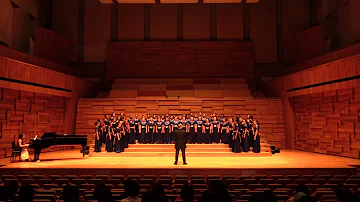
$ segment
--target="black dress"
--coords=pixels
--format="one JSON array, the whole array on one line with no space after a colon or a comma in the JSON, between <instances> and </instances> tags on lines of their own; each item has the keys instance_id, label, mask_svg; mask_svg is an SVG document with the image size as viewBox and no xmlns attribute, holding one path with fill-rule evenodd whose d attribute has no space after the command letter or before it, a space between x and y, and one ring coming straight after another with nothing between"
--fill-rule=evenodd
<instances>
[{"instance_id":1,"label":"black dress","mask_svg":"<svg viewBox=\"0 0 360 202\"><path fill-rule=\"evenodd\" d=\"M196 121L197 127L197 129L196 142L200 144L203 142L204 142L203 136L205 135L203 133L202 130L203 121L200 119Z\"/></svg>"},{"instance_id":2,"label":"black dress","mask_svg":"<svg viewBox=\"0 0 360 202\"><path fill-rule=\"evenodd\" d=\"M169 121L165 121L164 123L165 129L164 128L165 133L163 135L163 143L169 144L170 142L170 128L171 124L170 126L171 123Z\"/></svg>"},{"instance_id":3,"label":"black dress","mask_svg":"<svg viewBox=\"0 0 360 202\"><path fill-rule=\"evenodd\" d=\"M146 131L146 127L147 123L145 120L144 122L142 121L140 122L139 123L141 128L140 131L140 143L142 144L146 143L145 141Z\"/></svg>"},{"instance_id":4,"label":"black dress","mask_svg":"<svg viewBox=\"0 0 360 202\"><path fill-rule=\"evenodd\" d=\"M227 126L230 124L227 122L222 122L220 123L221 129L221 143L226 144L230 143L229 142L229 136L227 132Z\"/></svg>"},{"instance_id":5,"label":"black dress","mask_svg":"<svg viewBox=\"0 0 360 202\"><path fill-rule=\"evenodd\" d=\"M242 136L246 136L242 138L242 142L243 152L248 152L250 149L250 141L249 132L245 129L249 129L248 125L246 124L242 124L243 131L245 131L242 133L246 133Z\"/></svg>"},{"instance_id":6,"label":"black dress","mask_svg":"<svg viewBox=\"0 0 360 202\"><path fill-rule=\"evenodd\" d=\"M101 143L100 134L101 128L97 126L95 127L95 146L94 151L97 152L101 152ZM98 134L96 134L97 131Z\"/></svg>"},{"instance_id":7,"label":"black dress","mask_svg":"<svg viewBox=\"0 0 360 202\"><path fill-rule=\"evenodd\" d=\"M136 131L135 126L136 126L134 121L131 119L130 118L128 122L129 122L130 131L129 129L129 143L131 144L135 144L135 138L136 140L135 134L136 136Z\"/></svg>"},{"instance_id":8,"label":"black dress","mask_svg":"<svg viewBox=\"0 0 360 202\"><path fill-rule=\"evenodd\" d=\"M216 121L212 121L213 126L213 130L212 141L210 142L218 143L220 142L220 138L218 130L218 123L220 122Z\"/></svg>"},{"instance_id":9,"label":"black dress","mask_svg":"<svg viewBox=\"0 0 360 202\"><path fill-rule=\"evenodd\" d=\"M254 139L254 143L253 152L256 153L260 153L260 132L259 130L260 128L258 124L254 129L254 135L255 135L257 131L258 133L255 140Z\"/></svg>"},{"instance_id":10,"label":"black dress","mask_svg":"<svg viewBox=\"0 0 360 202\"><path fill-rule=\"evenodd\" d=\"M207 144L211 143L211 138L212 140L211 136L210 131L211 124L209 123L204 123L205 131L205 133L203 137L204 138L204 142Z\"/></svg>"},{"instance_id":11,"label":"black dress","mask_svg":"<svg viewBox=\"0 0 360 202\"><path fill-rule=\"evenodd\" d=\"M191 143L196 143L195 124L197 123L194 121L188 121L189 126L188 141Z\"/></svg>"},{"instance_id":12,"label":"black dress","mask_svg":"<svg viewBox=\"0 0 360 202\"><path fill-rule=\"evenodd\" d=\"M158 144L159 143L163 143L162 140L162 128L163 122L159 120L156 125L157 129L156 138L155 138Z\"/></svg>"},{"instance_id":13,"label":"black dress","mask_svg":"<svg viewBox=\"0 0 360 202\"><path fill-rule=\"evenodd\" d=\"M106 136L106 151L109 152L113 152L113 136L111 132L111 128L112 127L108 126L108 130L106 131L110 131L110 135L109 132Z\"/></svg>"},{"instance_id":14,"label":"black dress","mask_svg":"<svg viewBox=\"0 0 360 202\"><path fill-rule=\"evenodd\" d=\"M231 124L229 124L229 148L233 148L234 146L234 141L233 139L234 135L233 130L234 132L234 127L236 127L236 125L234 122L234 126Z\"/></svg>"},{"instance_id":15,"label":"black dress","mask_svg":"<svg viewBox=\"0 0 360 202\"><path fill-rule=\"evenodd\" d=\"M249 147L253 148L254 142L254 136L253 125L253 121L251 120L250 119L248 124L249 138Z\"/></svg>"},{"instance_id":16,"label":"black dress","mask_svg":"<svg viewBox=\"0 0 360 202\"><path fill-rule=\"evenodd\" d=\"M116 129L114 129L115 136L114 137L115 141L114 144L114 148L116 153L120 153L121 151L121 136L120 131L117 127Z\"/></svg>"},{"instance_id":17,"label":"black dress","mask_svg":"<svg viewBox=\"0 0 360 202\"><path fill-rule=\"evenodd\" d=\"M171 141L173 144L175 141L175 132L178 128L179 121L177 119L176 121L174 120L170 123L172 124Z\"/></svg>"},{"instance_id":18,"label":"black dress","mask_svg":"<svg viewBox=\"0 0 360 202\"><path fill-rule=\"evenodd\" d=\"M234 140L234 144L233 151L235 153L240 153L242 151L241 144L241 137L242 133L239 127L240 126L236 124L235 129L233 132L235 136Z\"/></svg>"},{"instance_id":19,"label":"black dress","mask_svg":"<svg viewBox=\"0 0 360 202\"><path fill-rule=\"evenodd\" d=\"M136 118L134 119L135 129L135 140L139 140L137 141L140 142L140 136L139 125L140 119Z\"/></svg>"},{"instance_id":20,"label":"black dress","mask_svg":"<svg viewBox=\"0 0 360 202\"><path fill-rule=\"evenodd\" d=\"M149 121L148 124L148 132L146 137L146 141L147 143L151 143L153 144L155 142L154 139L155 123L153 121Z\"/></svg>"}]
</instances>

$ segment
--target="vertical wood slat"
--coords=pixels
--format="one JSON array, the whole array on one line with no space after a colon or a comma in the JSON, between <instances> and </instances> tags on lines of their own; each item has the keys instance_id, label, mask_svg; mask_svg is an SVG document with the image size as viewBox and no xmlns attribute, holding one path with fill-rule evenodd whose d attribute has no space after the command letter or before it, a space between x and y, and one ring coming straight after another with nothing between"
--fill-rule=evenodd
<instances>
[{"instance_id":1,"label":"vertical wood slat","mask_svg":"<svg viewBox=\"0 0 360 202\"><path fill-rule=\"evenodd\" d=\"M217 40L217 31L218 27L217 22L217 4L210 4L210 40ZM221 26L220 24L219 26Z\"/></svg>"},{"instance_id":2,"label":"vertical wood slat","mask_svg":"<svg viewBox=\"0 0 360 202\"><path fill-rule=\"evenodd\" d=\"M177 4L177 41L183 41L183 4Z\"/></svg>"},{"instance_id":3,"label":"vertical wood slat","mask_svg":"<svg viewBox=\"0 0 360 202\"><path fill-rule=\"evenodd\" d=\"M150 22L151 18L150 13L151 12L150 9L150 4L144 4L144 41L150 41L150 31L151 27L149 26L151 26Z\"/></svg>"}]
</instances>

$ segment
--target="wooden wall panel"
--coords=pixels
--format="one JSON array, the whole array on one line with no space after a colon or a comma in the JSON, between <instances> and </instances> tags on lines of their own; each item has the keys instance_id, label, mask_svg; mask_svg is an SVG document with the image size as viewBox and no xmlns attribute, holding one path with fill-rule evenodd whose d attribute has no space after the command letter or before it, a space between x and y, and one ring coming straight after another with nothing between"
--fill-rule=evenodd
<instances>
[{"instance_id":1,"label":"wooden wall panel","mask_svg":"<svg viewBox=\"0 0 360 202\"><path fill-rule=\"evenodd\" d=\"M118 37L120 41L143 41L144 39L144 4L119 4L118 19Z\"/></svg>"},{"instance_id":2,"label":"wooden wall panel","mask_svg":"<svg viewBox=\"0 0 360 202\"><path fill-rule=\"evenodd\" d=\"M254 78L254 64L253 47L251 42L236 41L228 42L224 42L217 41L211 42L206 42L118 42L109 44L107 64L107 79L120 78L175 78L179 77L186 78L192 77L197 78L215 78L224 77L237 78L247 78L250 85Z\"/></svg>"},{"instance_id":3,"label":"wooden wall panel","mask_svg":"<svg viewBox=\"0 0 360 202\"><path fill-rule=\"evenodd\" d=\"M217 4L217 39L220 40L239 40L243 39L243 4Z\"/></svg>"},{"instance_id":4,"label":"wooden wall panel","mask_svg":"<svg viewBox=\"0 0 360 202\"><path fill-rule=\"evenodd\" d=\"M67 98L50 95L38 93L15 90L4 88L0 88L0 124L0 138L0 158L11 155L11 142L16 140L18 134L23 133L25 134L25 142L29 142L29 138L33 138L37 133L41 139L41 135L45 132L50 132L65 133L65 121L66 99Z\"/></svg>"},{"instance_id":5,"label":"wooden wall panel","mask_svg":"<svg viewBox=\"0 0 360 202\"><path fill-rule=\"evenodd\" d=\"M154 98L148 97L146 98L128 99L130 98L118 99L79 99L77 111L76 133L89 135L89 138L92 137L94 130L94 123L98 118L103 118L104 114L109 114L114 111L117 115L122 112L126 113L126 116L138 114L140 116L144 114L163 114L167 113L174 114L180 114L193 112L198 113L201 111L207 113L215 113L219 114L223 113L229 117L239 114L246 116L251 113L254 117L254 118L259 120L262 125L261 130L261 135L270 145L274 145L278 148L285 148L285 136L283 110L282 100L278 99L243 99L239 98L235 99L200 99L196 98L168 99L162 97Z\"/></svg>"},{"instance_id":6,"label":"wooden wall panel","mask_svg":"<svg viewBox=\"0 0 360 202\"><path fill-rule=\"evenodd\" d=\"M358 88L352 88L348 89L341 89L337 90L291 97L290 100L294 108L295 130L295 149L334 155L356 158L360 158L360 130L359 115L360 105L360 92Z\"/></svg>"},{"instance_id":7,"label":"wooden wall panel","mask_svg":"<svg viewBox=\"0 0 360 202\"><path fill-rule=\"evenodd\" d=\"M183 97L199 97L208 98L215 97L219 98L230 97L251 97L251 93L246 83L246 79L206 78L208 79L191 78L177 79L168 78L170 79L149 79L145 78L143 79L115 79L108 97L114 98L133 97L149 96L176 97L180 96Z\"/></svg>"},{"instance_id":8,"label":"wooden wall panel","mask_svg":"<svg viewBox=\"0 0 360 202\"><path fill-rule=\"evenodd\" d=\"M256 48L255 53L255 61L258 63L272 63L277 62L277 53L276 30L276 5L275 0L268 0L264 1L260 1L255 4L250 4L250 38L253 42Z\"/></svg>"},{"instance_id":9,"label":"wooden wall panel","mask_svg":"<svg viewBox=\"0 0 360 202\"><path fill-rule=\"evenodd\" d=\"M287 42L287 46L291 56L291 62L294 64L302 62L313 58L324 54L326 46L324 30L319 26L315 26L300 33L294 36L289 38Z\"/></svg>"},{"instance_id":10,"label":"wooden wall panel","mask_svg":"<svg viewBox=\"0 0 360 202\"><path fill-rule=\"evenodd\" d=\"M110 40L110 25L111 5L107 4L102 4L97 0L86 0L85 3L84 29L84 62L106 62L106 55L107 45Z\"/></svg>"},{"instance_id":11,"label":"wooden wall panel","mask_svg":"<svg viewBox=\"0 0 360 202\"><path fill-rule=\"evenodd\" d=\"M184 4L183 7L183 39L186 40L209 40L210 38L210 5L208 4Z\"/></svg>"},{"instance_id":12,"label":"wooden wall panel","mask_svg":"<svg viewBox=\"0 0 360 202\"><path fill-rule=\"evenodd\" d=\"M297 109L290 103L290 97L299 96L305 96L311 94L318 93L333 92L324 94L322 100L324 102L334 102L334 91L341 89L357 88L360 87L360 80L354 78L360 74L360 55L356 55L351 57L350 57L328 63L295 73L280 77L263 83L263 92L268 96L279 96L283 99L286 135L286 147L289 149L295 149L295 124L298 120L294 114ZM324 83L323 85L310 87L289 92L288 90L292 89L321 83ZM334 110L341 112L341 103L334 104ZM327 111L332 110L325 104L320 110ZM336 117L336 114L335 117L326 117L331 121L335 119L341 120L341 117ZM336 98L341 100L346 99L347 95L338 97L338 94ZM325 83L337 80L338 82L330 84ZM315 107L310 109L314 111L320 111ZM349 81L345 80L341 81L340 79L350 79ZM349 109L343 112L345 113L349 113ZM354 97L357 96L354 92ZM305 108L303 108L304 112Z\"/></svg>"},{"instance_id":13,"label":"wooden wall panel","mask_svg":"<svg viewBox=\"0 0 360 202\"><path fill-rule=\"evenodd\" d=\"M75 47L79 47L78 46L78 0L75 4L74 0L63 0L59 1L52 1L52 30L56 32L60 33L69 38L73 39L76 42ZM71 53L70 61L73 62L77 62L78 53L78 49L76 48Z\"/></svg>"},{"instance_id":14,"label":"wooden wall panel","mask_svg":"<svg viewBox=\"0 0 360 202\"><path fill-rule=\"evenodd\" d=\"M163 41L170 40L175 41L177 38L177 4L151 4L150 7L150 37L151 41Z\"/></svg>"},{"instance_id":15,"label":"wooden wall panel","mask_svg":"<svg viewBox=\"0 0 360 202\"><path fill-rule=\"evenodd\" d=\"M357 43L342 49L332 52L323 55L310 60L305 61L301 63L294 65L289 68L288 68L282 73L287 74L288 74L304 70L327 63L328 63L342 59L344 59L355 55L360 54L360 43Z\"/></svg>"},{"instance_id":16,"label":"wooden wall panel","mask_svg":"<svg viewBox=\"0 0 360 202\"><path fill-rule=\"evenodd\" d=\"M98 84L93 82L69 75L61 73L40 67L13 60L2 58L0 58L0 77L43 85L70 90L70 92L53 89L45 88L41 86L36 86L6 81L0 81L0 87L9 89L26 91L31 92L43 92L41 93L64 97L68 97L65 114L65 133L74 133L75 125L76 102L79 97L95 96L99 88ZM2 99L11 99L6 97Z\"/></svg>"},{"instance_id":17,"label":"wooden wall panel","mask_svg":"<svg viewBox=\"0 0 360 202\"><path fill-rule=\"evenodd\" d=\"M0 58L12 59L23 62L28 64L32 64L38 66L59 72L65 73L71 75L80 76L80 71L77 70L73 68L55 63L38 57L14 50L10 48L2 46L0 46Z\"/></svg>"},{"instance_id":18,"label":"wooden wall panel","mask_svg":"<svg viewBox=\"0 0 360 202\"><path fill-rule=\"evenodd\" d=\"M13 11L10 1L6 0L0 0L0 28L1 26L0 33L0 40L1 42L11 46L12 44L12 9Z\"/></svg>"},{"instance_id":19,"label":"wooden wall panel","mask_svg":"<svg viewBox=\"0 0 360 202\"><path fill-rule=\"evenodd\" d=\"M71 39L67 38L60 34L50 30L44 28L38 27L35 32L35 39L34 50L35 56L66 66L69 62L70 56L72 51L74 47L75 42Z\"/></svg>"},{"instance_id":20,"label":"wooden wall panel","mask_svg":"<svg viewBox=\"0 0 360 202\"><path fill-rule=\"evenodd\" d=\"M11 47L22 52L26 52L26 53L30 52L30 37L33 36L34 30L34 26L32 26L32 20L31 20L29 15L25 9L20 7L21 8L13 9L12 10L13 17L12 22L12 40Z\"/></svg>"},{"instance_id":21,"label":"wooden wall panel","mask_svg":"<svg viewBox=\"0 0 360 202\"><path fill-rule=\"evenodd\" d=\"M293 0L291 1L282 1L283 3L283 40L288 40L290 36L291 37L309 28L310 24L309 13L310 12L309 1L297 0ZM290 55L289 51L285 45L284 50L284 59L286 62L290 62Z\"/></svg>"}]
</instances>

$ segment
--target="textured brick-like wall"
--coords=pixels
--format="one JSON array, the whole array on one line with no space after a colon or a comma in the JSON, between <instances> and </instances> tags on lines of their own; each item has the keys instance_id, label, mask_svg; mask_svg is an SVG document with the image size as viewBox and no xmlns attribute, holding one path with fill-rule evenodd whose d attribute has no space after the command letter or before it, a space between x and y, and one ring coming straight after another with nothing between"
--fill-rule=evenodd
<instances>
[{"instance_id":1,"label":"textured brick-like wall","mask_svg":"<svg viewBox=\"0 0 360 202\"><path fill-rule=\"evenodd\" d=\"M17 139L19 133L25 133L25 142L29 144L29 139L34 137L37 133L41 137L44 132L53 132L64 133L65 105L65 98L44 94L7 89L8 88L0 88L0 158L7 156L11 155L11 142Z\"/></svg>"},{"instance_id":2,"label":"textured brick-like wall","mask_svg":"<svg viewBox=\"0 0 360 202\"><path fill-rule=\"evenodd\" d=\"M348 157L359 158L360 156L360 126L359 121L360 99L360 88L352 88L348 89L342 89L338 90L293 97L291 99L294 111L295 133L295 149L307 151Z\"/></svg>"},{"instance_id":3,"label":"textured brick-like wall","mask_svg":"<svg viewBox=\"0 0 360 202\"><path fill-rule=\"evenodd\" d=\"M205 42L115 42L109 44L108 53L106 74L108 79L119 78L174 78L178 77L187 78L217 78L221 77L228 78L247 78L249 84L251 84L254 78L254 57L253 46L251 42L234 41L230 42L222 42L218 41L210 42Z\"/></svg>"},{"instance_id":4,"label":"textured brick-like wall","mask_svg":"<svg viewBox=\"0 0 360 202\"><path fill-rule=\"evenodd\" d=\"M163 114L167 113L172 114L188 114L191 112L198 113L201 111L207 114L211 113L215 113L219 115L222 113L229 117L240 113L244 118L249 114L253 114L254 118L259 120L261 124L261 138L266 142L279 148L285 148L285 135L284 126L283 107L281 99L202 99L192 98L176 99L154 98L148 97L143 99L126 98L120 99L79 99L78 104L76 122L76 134L87 134L89 138L92 138L94 131L94 122L98 119L103 119L104 114L110 114L114 112L118 114L125 111L126 116L138 114L140 116L148 114Z\"/></svg>"}]
</instances>

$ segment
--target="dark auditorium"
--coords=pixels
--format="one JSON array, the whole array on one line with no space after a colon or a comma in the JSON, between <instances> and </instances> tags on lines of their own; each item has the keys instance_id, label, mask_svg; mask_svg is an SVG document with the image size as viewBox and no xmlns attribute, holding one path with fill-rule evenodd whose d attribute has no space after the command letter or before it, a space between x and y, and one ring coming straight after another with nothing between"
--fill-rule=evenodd
<instances>
[{"instance_id":1,"label":"dark auditorium","mask_svg":"<svg viewBox=\"0 0 360 202\"><path fill-rule=\"evenodd\" d=\"M0 202L360 202L360 25L360 0L0 0Z\"/></svg>"}]
</instances>

